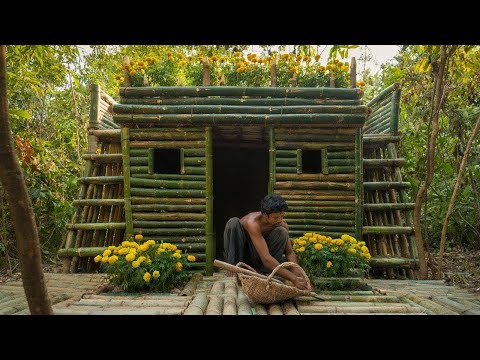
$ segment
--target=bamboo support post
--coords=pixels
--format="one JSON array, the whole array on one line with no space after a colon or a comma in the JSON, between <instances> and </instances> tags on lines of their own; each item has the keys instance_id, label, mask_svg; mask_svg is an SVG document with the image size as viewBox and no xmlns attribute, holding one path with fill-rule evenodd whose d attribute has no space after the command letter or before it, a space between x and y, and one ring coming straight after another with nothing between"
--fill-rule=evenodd
<instances>
[{"instance_id":1,"label":"bamboo support post","mask_svg":"<svg viewBox=\"0 0 480 360\"><path fill-rule=\"evenodd\" d=\"M200 292L202 293L199 293L194 297L192 301L186 309L183 314L186 315L203 315L205 312L207 308L208 302L207 296L205 292Z\"/></svg>"},{"instance_id":2,"label":"bamboo support post","mask_svg":"<svg viewBox=\"0 0 480 360\"><path fill-rule=\"evenodd\" d=\"M125 202L124 206L125 212L125 222L126 226L125 231L126 239L133 237L133 224L131 204L131 200L130 167L130 152L129 127L122 127L121 132L121 140L123 159L123 168L124 190L124 198Z\"/></svg>"},{"instance_id":3,"label":"bamboo support post","mask_svg":"<svg viewBox=\"0 0 480 360\"><path fill-rule=\"evenodd\" d=\"M350 87L352 88L356 88L357 86L357 82L356 78L357 74L356 69L356 61L355 57L353 57L351 58L350 69Z\"/></svg>"}]
</instances>

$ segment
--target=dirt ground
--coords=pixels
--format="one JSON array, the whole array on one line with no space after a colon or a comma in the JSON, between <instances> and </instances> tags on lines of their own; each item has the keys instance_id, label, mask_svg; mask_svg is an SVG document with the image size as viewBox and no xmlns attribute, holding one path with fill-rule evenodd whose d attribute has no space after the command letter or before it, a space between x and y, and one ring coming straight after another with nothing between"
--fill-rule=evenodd
<instances>
[{"instance_id":1,"label":"dirt ground","mask_svg":"<svg viewBox=\"0 0 480 360\"><path fill-rule=\"evenodd\" d=\"M444 255L444 277L447 282L465 289L474 293L480 293L480 250L468 250L458 247L452 249ZM10 280L15 280L20 279L19 265L17 261L11 259L10 263L13 269L13 274L9 274L8 270L2 269L0 273L0 283ZM62 268L61 261L57 260L46 260L44 263L44 272L61 272ZM432 258L436 258L437 253L432 253ZM435 260L432 265L436 266ZM431 279L431 270L430 272L430 277Z\"/></svg>"}]
</instances>

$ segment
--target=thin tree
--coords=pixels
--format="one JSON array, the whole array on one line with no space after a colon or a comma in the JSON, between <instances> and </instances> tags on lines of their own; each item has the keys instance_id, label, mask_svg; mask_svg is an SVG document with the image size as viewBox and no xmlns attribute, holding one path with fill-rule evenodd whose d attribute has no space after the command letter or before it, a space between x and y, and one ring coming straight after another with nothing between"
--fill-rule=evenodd
<instances>
[{"instance_id":1,"label":"thin tree","mask_svg":"<svg viewBox=\"0 0 480 360\"><path fill-rule=\"evenodd\" d=\"M6 72L6 45L0 45L0 164L0 180L5 191L10 210L12 220L17 242L23 285L31 315L54 314L48 294L43 274L38 232L31 202L18 160L14 152L11 130L8 117L7 89Z\"/></svg>"},{"instance_id":2,"label":"thin tree","mask_svg":"<svg viewBox=\"0 0 480 360\"><path fill-rule=\"evenodd\" d=\"M437 272L437 276L440 280L442 278L444 249L446 240L446 236L448 224L449 219L452 213L458 191L463 177L464 169L467 163L469 154L471 150L472 145L476 137L480 127L480 116L477 120L475 127L469 140L466 147L458 173L457 180L452 194L447 212L442 228L440 245L438 259Z\"/></svg>"},{"instance_id":3,"label":"thin tree","mask_svg":"<svg viewBox=\"0 0 480 360\"><path fill-rule=\"evenodd\" d=\"M432 182L435 165L435 159L436 143L439 131L439 113L442 107L444 100L444 94L447 60L447 45L440 45L440 58L437 69L437 64L433 64L435 78L434 83L434 89L432 97L432 106L431 119L432 129L430 134L427 152L427 162L425 182L420 186L417 192L414 211L414 227L416 243L418 251L419 261L418 277L421 279L427 278L427 268L424 250L424 246L421 231L421 209L426 192Z\"/></svg>"}]
</instances>

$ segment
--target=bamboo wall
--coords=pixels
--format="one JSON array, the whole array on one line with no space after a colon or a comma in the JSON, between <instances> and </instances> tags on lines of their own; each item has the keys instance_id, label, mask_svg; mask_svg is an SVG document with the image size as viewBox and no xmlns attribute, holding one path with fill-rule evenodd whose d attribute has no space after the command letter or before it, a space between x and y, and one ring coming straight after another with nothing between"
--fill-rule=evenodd
<instances>
[{"instance_id":1,"label":"bamboo wall","mask_svg":"<svg viewBox=\"0 0 480 360\"><path fill-rule=\"evenodd\" d=\"M363 140L364 192L364 218L363 235L372 256L371 264L374 268L371 274L378 277L397 278L414 278L414 271L418 262L418 256L413 231L413 224L412 211L415 204L410 201L407 192L411 184L402 180L401 168L406 160L397 156L397 145L400 140L398 128L400 89L399 84L394 84L383 91L368 104L373 110L366 122Z\"/></svg>"}]
</instances>

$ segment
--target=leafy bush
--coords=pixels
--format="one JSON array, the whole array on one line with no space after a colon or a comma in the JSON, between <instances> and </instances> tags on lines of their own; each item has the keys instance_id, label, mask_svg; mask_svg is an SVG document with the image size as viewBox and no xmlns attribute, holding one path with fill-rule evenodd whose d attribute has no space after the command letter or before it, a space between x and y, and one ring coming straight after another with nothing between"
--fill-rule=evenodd
<instances>
[{"instance_id":1,"label":"leafy bush","mask_svg":"<svg viewBox=\"0 0 480 360\"><path fill-rule=\"evenodd\" d=\"M368 261L371 257L368 249L363 241L358 241L353 237L346 234L342 235L341 238L332 239L331 237L312 232L308 232L301 237L294 239L293 244L293 249L297 254L299 259L299 263L303 268L310 279L317 277L330 277L351 276L360 271L364 271L369 268Z\"/></svg>"},{"instance_id":2,"label":"leafy bush","mask_svg":"<svg viewBox=\"0 0 480 360\"><path fill-rule=\"evenodd\" d=\"M168 243L157 243L153 240L147 240L140 244L143 239L142 235L135 235L136 241L123 241L121 245L108 247L103 253L96 256L94 260L101 263L102 270L107 273L110 284L121 287L126 292L150 291L165 292L169 292L175 287L184 285L189 277L185 270L189 262L193 262L197 259L192 255L182 254L182 251L172 244Z\"/></svg>"}]
</instances>

